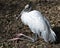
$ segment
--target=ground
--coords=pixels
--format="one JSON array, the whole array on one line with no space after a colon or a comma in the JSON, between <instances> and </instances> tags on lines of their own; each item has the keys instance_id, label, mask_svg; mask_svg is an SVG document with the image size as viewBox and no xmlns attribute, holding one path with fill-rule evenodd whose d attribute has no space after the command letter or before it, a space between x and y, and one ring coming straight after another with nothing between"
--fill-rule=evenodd
<instances>
[{"instance_id":1,"label":"ground","mask_svg":"<svg viewBox=\"0 0 60 48\"><path fill-rule=\"evenodd\" d=\"M60 1L54 1L48 2L50 1L46 2L48 1L39 1L41 2L38 1L33 3L34 5L33 4L33 9L39 10L42 14L44 16L49 20L52 28L55 32L56 33L58 38L57 41L59 43L54 43L52 44L44 42L44 40L40 39L33 43L31 42L18 40L14 41L7 41L10 39L16 37L16 34L21 33L23 33L27 35L31 36L32 32L31 34L31 31L28 26L26 26L22 23L20 17L18 20L16 19L20 13L21 11L28 2L29 4L29 1L27 0L8 0L10 1L6 0L0 0L0 48L60 48L60 42L59 44L60 40L59 42L60 36L59 38L60 30Z\"/></svg>"}]
</instances>

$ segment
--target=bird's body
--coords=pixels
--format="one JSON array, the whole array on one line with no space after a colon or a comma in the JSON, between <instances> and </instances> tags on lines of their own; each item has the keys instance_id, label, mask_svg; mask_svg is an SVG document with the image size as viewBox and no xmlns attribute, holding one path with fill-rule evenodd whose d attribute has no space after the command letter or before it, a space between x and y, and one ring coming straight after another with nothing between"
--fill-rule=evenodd
<instances>
[{"instance_id":1,"label":"bird's body","mask_svg":"<svg viewBox=\"0 0 60 48\"><path fill-rule=\"evenodd\" d=\"M29 12L23 12L22 16L21 14L21 19L24 24L29 26L29 27L33 33L35 33L40 37L41 36L46 42L51 41L51 42L55 41L55 36L56 36L54 32L53 32L47 19L43 16L42 15L39 11L35 10L33 10ZM41 34L40 35L40 33L41 33Z\"/></svg>"},{"instance_id":2,"label":"bird's body","mask_svg":"<svg viewBox=\"0 0 60 48\"><path fill-rule=\"evenodd\" d=\"M29 28L33 31L31 32L37 33L38 33L38 31L46 30L47 25L46 24L44 18L45 17L42 17L41 13L39 11L33 10L34 11L24 13L23 15L22 13L21 19L24 24L29 26ZM37 32L35 32L35 31L36 31Z\"/></svg>"},{"instance_id":3,"label":"bird's body","mask_svg":"<svg viewBox=\"0 0 60 48\"><path fill-rule=\"evenodd\" d=\"M52 42L56 41L56 35L53 30L52 31L49 21L45 18L46 17L42 15L41 12L40 12L36 10L32 10L31 12L31 5L32 7L31 3L31 1L29 5L28 3L23 10L21 12L19 16L21 15L21 20L24 24L29 26L29 27L33 33L34 34L34 38L27 36L21 33L16 35L19 36L17 37L22 36L27 37L29 39L33 42L35 42L37 39L38 38L37 35L41 38L43 38L45 42ZM15 38L10 40L15 40L19 39L23 40L25 39L19 38Z\"/></svg>"},{"instance_id":4,"label":"bird's body","mask_svg":"<svg viewBox=\"0 0 60 48\"><path fill-rule=\"evenodd\" d=\"M46 17L42 15L41 12L40 12L36 10L32 10L31 12L31 5L32 7L31 3L31 1L29 5L28 3L23 10L21 12L19 16L21 15L21 20L25 25L29 26L29 27L33 33L34 34L33 38L25 35L21 33L16 35L19 36L17 37L23 36L29 39L29 41L35 42L38 38L39 37L44 39L45 42L52 42L56 41L56 35L53 30L52 31L49 21L45 18ZM23 40L25 39L19 38L15 38L10 40L15 40L19 39ZM38 37L37 36L38 34Z\"/></svg>"}]
</instances>

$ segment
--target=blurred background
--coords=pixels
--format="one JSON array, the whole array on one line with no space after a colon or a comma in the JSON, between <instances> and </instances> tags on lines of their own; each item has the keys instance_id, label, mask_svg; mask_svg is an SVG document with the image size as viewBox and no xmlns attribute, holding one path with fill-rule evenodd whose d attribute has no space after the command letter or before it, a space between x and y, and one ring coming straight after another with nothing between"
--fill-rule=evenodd
<instances>
[{"instance_id":1,"label":"blurred background","mask_svg":"<svg viewBox=\"0 0 60 48\"><path fill-rule=\"evenodd\" d=\"M60 36L59 38L60 34L60 0L4 0L0 0L0 48L60 48ZM57 39L56 44L51 44L44 42L44 40L39 39L39 40L34 43L33 43L26 41L16 40L18 41L9 41L9 42L6 40L16 37L15 35L19 33L23 33L27 35L31 36L32 33L31 32L28 26L26 26L22 23L20 17L17 21L16 18L18 18L18 16L23 9L25 5L29 3L31 1L33 2L33 9L35 9L41 12L43 16L45 16L50 22L52 28L55 32L58 38Z\"/></svg>"}]
</instances>

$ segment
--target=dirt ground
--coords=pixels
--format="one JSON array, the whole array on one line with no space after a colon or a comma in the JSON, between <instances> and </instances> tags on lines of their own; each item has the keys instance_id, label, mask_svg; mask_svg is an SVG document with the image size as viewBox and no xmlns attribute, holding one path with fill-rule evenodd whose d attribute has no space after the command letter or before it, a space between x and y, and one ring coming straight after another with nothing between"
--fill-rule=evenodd
<instances>
[{"instance_id":1,"label":"dirt ground","mask_svg":"<svg viewBox=\"0 0 60 48\"><path fill-rule=\"evenodd\" d=\"M35 42L34 43L26 41L19 40L13 41L7 41L10 39L16 37L16 34L23 33L27 35L31 36L32 32L31 34L31 31L28 26L26 26L22 23L20 17L17 21L16 19L20 13L21 11L28 2L29 4L29 0L0 0L0 48L60 48L60 1L59 0L57 1L52 0L54 1L40 1L38 0L37 2L35 1L34 3L34 0L33 1L33 9L39 10L42 14L44 16L49 20L52 28L55 32L57 36L57 41L55 43L51 44L44 42L44 40L40 39L39 39Z\"/></svg>"}]
</instances>

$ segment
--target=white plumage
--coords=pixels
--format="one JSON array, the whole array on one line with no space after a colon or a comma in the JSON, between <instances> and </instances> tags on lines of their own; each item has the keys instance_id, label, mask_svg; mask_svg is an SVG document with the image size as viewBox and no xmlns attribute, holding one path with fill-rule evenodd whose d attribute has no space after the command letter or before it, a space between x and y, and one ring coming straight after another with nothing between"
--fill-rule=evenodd
<instances>
[{"instance_id":1,"label":"white plumage","mask_svg":"<svg viewBox=\"0 0 60 48\"><path fill-rule=\"evenodd\" d=\"M56 40L56 35L52 29L51 28L49 23L47 19L43 16L42 15L39 11L35 10L30 11L31 9L31 5L29 4L28 3L22 11L21 14L21 21L26 25L28 25L31 30L35 35L35 37L34 38L28 37L29 38L33 41L33 42L37 40L37 35L42 38L43 38L45 42L50 42L48 41L53 42Z\"/></svg>"}]
</instances>

